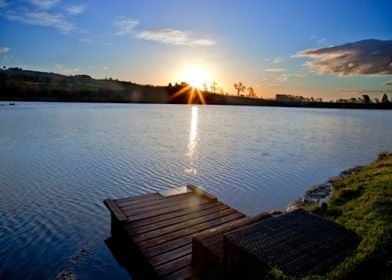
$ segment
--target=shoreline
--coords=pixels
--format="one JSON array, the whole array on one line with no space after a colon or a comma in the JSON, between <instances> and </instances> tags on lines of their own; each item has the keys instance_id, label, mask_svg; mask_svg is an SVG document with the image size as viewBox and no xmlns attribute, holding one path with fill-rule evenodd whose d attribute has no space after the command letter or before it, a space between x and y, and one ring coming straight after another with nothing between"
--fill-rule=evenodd
<instances>
[{"instance_id":1,"label":"shoreline","mask_svg":"<svg viewBox=\"0 0 392 280\"><path fill-rule=\"evenodd\" d=\"M288 205L286 212L301 208L335 222L356 233L362 239L356 250L342 262L325 275L321 275L319 279L389 279L392 274L392 267L391 263L392 255L392 153L381 153L374 161L365 166L355 166L343 171L337 176L331 178L325 183L314 186L308 189L303 196Z\"/></svg>"}]
</instances>

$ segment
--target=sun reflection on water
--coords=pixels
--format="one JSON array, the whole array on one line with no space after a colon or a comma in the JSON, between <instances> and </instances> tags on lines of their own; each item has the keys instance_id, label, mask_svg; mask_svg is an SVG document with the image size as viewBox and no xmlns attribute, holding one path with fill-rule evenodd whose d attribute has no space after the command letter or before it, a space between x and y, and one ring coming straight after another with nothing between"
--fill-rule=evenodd
<instances>
[{"instance_id":1,"label":"sun reflection on water","mask_svg":"<svg viewBox=\"0 0 392 280\"><path fill-rule=\"evenodd\" d=\"M190 167L185 169L186 172L191 174L196 175L197 171L194 165L195 161L197 158L197 149L196 149L199 138L198 137L198 107L194 106L192 108L191 121L189 137L189 142L187 148L186 156L190 158Z\"/></svg>"}]
</instances>

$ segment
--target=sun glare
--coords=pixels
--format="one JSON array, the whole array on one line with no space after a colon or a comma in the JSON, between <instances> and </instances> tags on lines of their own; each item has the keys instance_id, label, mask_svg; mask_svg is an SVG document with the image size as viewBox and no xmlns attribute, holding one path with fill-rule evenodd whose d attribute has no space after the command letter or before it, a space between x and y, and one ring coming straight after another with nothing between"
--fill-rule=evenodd
<instances>
[{"instance_id":1,"label":"sun glare","mask_svg":"<svg viewBox=\"0 0 392 280\"><path fill-rule=\"evenodd\" d=\"M206 69L200 65L189 65L185 67L182 73L181 81L187 82L188 84L194 88L200 89L201 90L203 89L203 85L206 84L208 85L210 82L210 75Z\"/></svg>"}]
</instances>

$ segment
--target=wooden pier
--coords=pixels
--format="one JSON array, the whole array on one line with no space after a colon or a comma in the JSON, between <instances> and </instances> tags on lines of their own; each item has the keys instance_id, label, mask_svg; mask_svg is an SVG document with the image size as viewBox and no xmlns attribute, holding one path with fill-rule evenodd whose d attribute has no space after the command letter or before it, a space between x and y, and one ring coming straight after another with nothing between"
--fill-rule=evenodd
<instances>
[{"instance_id":1,"label":"wooden pier","mask_svg":"<svg viewBox=\"0 0 392 280\"><path fill-rule=\"evenodd\" d=\"M247 279L262 278L268 267L275 267L290 276L307 276L313 274L324 274L341 261L358 245L360 238L341 226L300 209L292 212L274 216L264 213L249 218L243 214L219 201L215 197L192 185L188 186L163 193L154 193L128 198L103 200L112 214L112 239L122 239L119 243L122 253L116 254L109 244L113 254L119 262L125 251L133 255L131 263L139 269L139 277L135 277L134 271L125 266L135 279L234 279L245 275Z\"/></svg>"},{"instance_id":2,"label":"wooden pier","mask_svg":"<svg viewBox=\"0 0 392 280\"><path fill-rule=\"evenodd\" d=\"M151 278L167 279L185 279L194 277L197 273L191 268L192 246L192 236L197 233L238 220L244 219L245 215L219 201L213 196L192 185L188 185L184 193L165 196L159 193L155 193L122 199L107 199L103 201L110 211L115 223L120 227L146 262L146 267L152 270Z\"/></svg>"}]
</instances>

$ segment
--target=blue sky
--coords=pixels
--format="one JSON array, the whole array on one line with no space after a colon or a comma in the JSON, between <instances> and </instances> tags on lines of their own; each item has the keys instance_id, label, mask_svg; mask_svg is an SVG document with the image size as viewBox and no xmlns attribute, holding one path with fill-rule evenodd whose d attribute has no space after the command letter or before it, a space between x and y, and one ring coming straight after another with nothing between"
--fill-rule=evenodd
<instances>
[{"instance_id":1,"label":"blue sky","mask_svg":"<svg viewBox=\"0 0 392 280\"><path fill-rule=\"evenodd\" d=\"M177 1L131 1L127 0L103 1L26 0L22 1L0 0L0 57L2 65L69 74L88 74L96 78L111 77L145 84L164 85L182 80L184 70L191 65L199 65L208 72L209 82L215 81L227 92L235 92L233 84L239 81L254 88L258 95L268 97L281 93L330 98L357 96L370 93L377 97L392 90L392 44L392 1L327 1L315 0L225 1L221 0Z\"/></svg>"}]
</instances>

